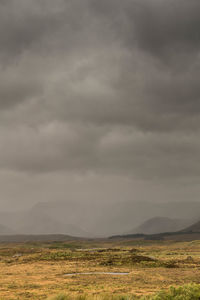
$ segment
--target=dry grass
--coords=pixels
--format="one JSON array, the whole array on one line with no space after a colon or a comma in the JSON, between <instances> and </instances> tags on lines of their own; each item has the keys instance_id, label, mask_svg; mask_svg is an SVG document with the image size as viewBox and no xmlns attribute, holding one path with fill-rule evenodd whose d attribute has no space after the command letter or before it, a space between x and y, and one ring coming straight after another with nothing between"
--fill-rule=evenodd
<instances>
[{"instance_id":1,"label":"dry grass","mask_svg":"<svg viewBox=\"0 0 200 300\"><path fill-rule=\"evenodd\" d=\"M62 293L74 296L86 294L94 298L100 295L110 294L114 296L120 294L135 295L139 296L144 295L149 295L162 289L166 289L172 285L177 286L192 282L195 283L200 283L200 245L199 241L181 243L169 242L145 242L127 241L123 242L117 241L113 242L89 241L78 244L73 242L69 243L35 244L26 244L0 245L0 299L18 299L22 300L27 299L46 299ZM71 276L66 276L65 273L75 273L78 272L129 272L129 275L122 276L99 274ZM86 250L92 247L102 247L106 249ZM85 248L85 251L78 248Z\"/></svg>"}]
</instances>

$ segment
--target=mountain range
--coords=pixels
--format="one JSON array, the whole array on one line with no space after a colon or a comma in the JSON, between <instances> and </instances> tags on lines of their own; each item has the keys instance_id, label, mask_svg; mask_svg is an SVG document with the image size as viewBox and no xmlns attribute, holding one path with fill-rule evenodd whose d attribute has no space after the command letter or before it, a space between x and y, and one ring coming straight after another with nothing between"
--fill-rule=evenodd
<instances>
[{"instance_id":1,"label":"mountain range","mask_svg":"<svg viewBox=\"0 0 200 300\"><path fill-rule=\"evenodd\" d=\"M200 202L173 202L163 203L141 202L121 202L113 204L104 202L95 202L79 203L67 201L56 201L54 202L39 202L31 208L27 210L15 212L0 212L0 234L65 234L80 237L104 237L112 235L128 233L139 233L152 234L161 232L182 230L199 220Z\"/></svg>"}]
</instances>

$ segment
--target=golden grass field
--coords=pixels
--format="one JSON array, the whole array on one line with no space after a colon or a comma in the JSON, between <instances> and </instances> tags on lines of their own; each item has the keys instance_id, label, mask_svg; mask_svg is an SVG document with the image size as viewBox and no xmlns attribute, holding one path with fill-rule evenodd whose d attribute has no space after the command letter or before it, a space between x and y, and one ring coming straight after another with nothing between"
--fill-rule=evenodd
<instances>
[{"instance_id":1,"label":"golden grass field","mask_svg":"<svg viewBox=\"0 0 200 300\"><path fill-rule=\"evenodd\" d=\"M0 244L0 299L7 299L11 300L18 299L48 299L53 296L61 293L65 293L69 295L75 295L86 294L91 296L105 294L111 294L144 295L153 294L162 289L167 289L170 285L177 286L189 283L200 283L200 241L184 242L175 242L165 241L161 242L121 240L117 241L109 240L88 240L86 241L80 241L45 243ZM130 273L127 275L119 275L95 274L67 276L66 273L75 273L94 272L125 272Z\"/></svg>"}]
</instances>

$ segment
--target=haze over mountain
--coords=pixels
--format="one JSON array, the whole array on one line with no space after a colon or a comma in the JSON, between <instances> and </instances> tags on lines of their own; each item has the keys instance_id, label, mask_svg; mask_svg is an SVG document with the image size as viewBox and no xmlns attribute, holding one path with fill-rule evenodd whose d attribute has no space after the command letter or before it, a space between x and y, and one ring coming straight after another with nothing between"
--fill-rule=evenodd
<instances>
[{"instance_id":1,"label":"haze over mountain","mask_svg":"<svg viewBox=\"0 0 200 300\"><path fill-rule=\"evenodd\" d=\"M132 233L154 233L170 231L177 231L192 224L195 220L199 220L200 203L174 203L159 203L141 202L135 203L131 201L118 203L118 206L114 206L108 203L107 205L101 203L93 205L90 203L78 206L73 202L41 202L33 206L31 209L17 212L0 212L1 223L20 234L64 234L82 237L89 237L108 236L117 234ZM163 217L155 217L153 217L159 215ZM171 218L167 218L170 214Z\"/></svg>"},{"instance_id":2,"label":"haze over mountain","mask_svg":"<svg viewBox=\"0 0 200 300\"><path fill-rule=\"evenodd\" d=\"M183 229L182 232L191 233L200 233L200 221L196 222L190 226Z\"/></svg>"},{"instance_id":3,"label":"haze over mountain","mask_svg":"<svg viewBox=\"0 0 200 300\"><path fill-rule=\"evenodd\" d=\"M156 216L182 219L198 218L200 198L200 166L199 162L200 144L200 58L200 1L196 0L15 0L0 0L0 7L0 212L0 224L24 232L62 231L81 232L91 235L106 235L122 233L134 228L146 220Z\"/></svg>"},{"instance_id":4,"label":"haze over mountain","mask_svg":"<svg viewBox=\"0 0 200 300\"><path fill-rule=\"evenodd\" d=\"M193 221L191 220L179 219L173 219L166 217L155 217L150 219L149 219L143 223L139 226L129 232L126 233L129 234L135 234L139 233L146 234L152 234L168 232L175 232L180 230L191 224L192 224Z\"/></svg>"},{"instance_id":5,"label":"haze over mountain","mask_svg":"<svg viewBox=\"0 0 200 300\"><path fill-rule=\"evenodd\" d=\"M83 232L89 236L108 236L114 234L121 234L130 230L149 218L160 215L160 216L165 217L171 216L171 218L178 219L187 219L183 222L183 226L180 230L189 224L188 219L195 220L199 220L200 203L193 203L189 202L181 203L177 202L161 203L139 202L134 203L133 201L122 202L115 205L108 203L105 206L105 203L81 203L77 206L76 202L66 202L64 201L60 202L40 202L31 209L36 214L40 214L42 213L47 215L58 222L66 224L66 219L69 224L76 224L78 228L82 228ZM74 232L68 231L68 234L75 235ZM156 226L159 227L160 223Z\"/></svg>"},{"instance_id":6,"label":"haze over mountain","mask_svg":"<svg viewBox=\"0 0 200 300\"><path fill-rule=\"evenodd\" d=\"M76 236L80 236L84 237L89 235L89 234L75 225L70 224L66 217L65 222L60 222L56 219L41 211L36 211L31 209L26 211L16 212L1 212L0 215L1 222L5 225L2 228L6 225L5 230L1 230L0 226L0 234L66 234ZM7 227L12 228L12 230L6 230Z\"/></svg>"},{"instance_id":7,"label":"haze over mountain","mask_svg":"<svg viewBox=\"0 0 200 300\"><path fill-rule=\"evenodd\" d=\"M176 230L182 229L196 220L199 220L200 202L174 202L164 203L142 202L136 202L129 201L118 203L116 206L107 202L107 205L100 203L93 205L91 203L80 205L78 208L75 202L68 203L64 202L41 203L36 206L39 210L47 213L52 217L64 221L66 217L72 224L77 224L80 228L84 228L84 231L89 233L94 236L98 235L107 236L111 234L120 234L137 226L146 220L159 215L166 218L170 217L174 219L172 227ZM159 230L160 224L155 224L155 230Z\"/></svg>"},{"instance_id":8,"label":"haze over mountain","mask_svg":"<svg viewBox=\"0 0 200 300\"><path fill-rule=\"evenodd\" d=\"M0 224L0 235L11 235L12 233L12 235L16 234L16 231L13 230L4 225Z\"/></svg>"}]
</instances>

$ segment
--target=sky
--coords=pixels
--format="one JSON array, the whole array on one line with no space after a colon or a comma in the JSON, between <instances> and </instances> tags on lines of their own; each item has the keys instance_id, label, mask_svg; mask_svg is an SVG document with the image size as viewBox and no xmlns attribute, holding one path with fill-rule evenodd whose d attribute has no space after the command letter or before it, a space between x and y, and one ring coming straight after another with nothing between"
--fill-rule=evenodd
<instances>
[{"instance_id":1,"label":"sky","mask_svg":"<svg viewBox=\"0 0 200 300\"><path fill-rule=\"evenodd\" d=\"M107 203L150 201L156 202L179 201L199 201L200 185L200 166L199 162L200 142L200 0L194 0L26 0L0 0L0 210L12 210L30 207L40 201L76 201L77 205L89 201Z\"/></svg>"}]
</instances>

